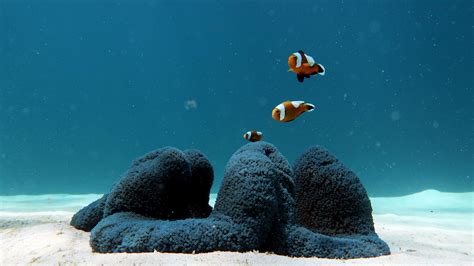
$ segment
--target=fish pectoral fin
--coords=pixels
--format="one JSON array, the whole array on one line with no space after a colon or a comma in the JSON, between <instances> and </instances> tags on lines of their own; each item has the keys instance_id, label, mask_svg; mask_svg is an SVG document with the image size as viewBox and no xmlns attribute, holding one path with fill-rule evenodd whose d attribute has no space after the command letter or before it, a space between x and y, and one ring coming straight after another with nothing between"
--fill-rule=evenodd
<instances>
[{"instance_id":1,"label":"fish pectoral fin","mask_svg":"<svg viewBox=\"0 0 474 266\"><path fill-rule=\"evenodd\" d=\"M302 83L304 80L304 75L301 75L297 74L297 80Z\"/></svg>"},{"instance_id":2,"label":"fish pectoral fin","mask_svg":"<svg viewBox=\"0 0 474 266\"><path fill-rule=\"evenodd\" d=\"M290 68L291 69L286 70L289 72L294 72L294 70Z\"/></svg>"},{"instance_id":3,"label":"fish pectoral fin","mask_svg":"<svg viewBox=\"0 0 474 266\"><path fill-rule=\"evenodd\" d=\"M308 75L305 75L306 78L310 78L312 76Z\"/></svg>"}]
</instances>

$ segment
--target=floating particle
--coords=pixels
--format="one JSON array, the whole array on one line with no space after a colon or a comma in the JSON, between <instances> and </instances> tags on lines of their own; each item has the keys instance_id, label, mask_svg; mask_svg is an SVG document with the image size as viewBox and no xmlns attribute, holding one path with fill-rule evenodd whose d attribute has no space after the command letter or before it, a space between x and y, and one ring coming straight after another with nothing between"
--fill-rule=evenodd
<instances>
[{"instance_id":1,"label":"floating particle","mask_svg":"<svg viewBox=\"0 0 474 266\"><path fill-rule=\"evenodd\" d=\"M195 109L197 108L197 101L193 99L192 99L185 101L184 106L186 110Z\"/></svg>"},{"instance_id":2,"label":"floating particle","mask_svg":"<svg viewBox=\"0 0 474 266\"><path fill-rule=\"evenodd\" d=\"M22 114L27 115L31 114L30 113L30 109L27 107L25 107L21 110Z\"/></svg>"},{"instance_id":3,"label":"floating particle","mask_svg":"<svg viewBox=\"0 0 474 266\"><path fill-rule=\"evenodd\" d=\"M261 106L266 106L268 101L267 100L265 97L262 97L258 98L258 104Z\"/></svg>"},{"instance_id":4,"label":"floating particle","mask_svg":"<svg viewBox=\"0 0 474 266\"><path fill-rule=\"evenodd\" d=\"M320 9L318 5L314 5L312 8L312 12L318 12Z\"/></svg>"},{"instance_id":5,"label":"floating particle","mask_svg":"<svg viewBox=\"0 0 474 266\"><path fill-rule=\"evenodd\" d=\"M433 121L433 124L432 124L434 128L438 128L439 127L439 123L437 121Z\"/></svg>"},{"instance_id":6,"label":"floating particle","mask_svg":"<svg viewBox=\"0 0 474 266\"><path fill-rule=\"evenodd\" d=\"M391 113L391 117L392 121L398 121L401 117L400 112L396 110Z\"/></svg>"},{"instance_id":7,"label":"floating particle","mask_svg":"<svg viewBox=\"0 0 474 266\"><path fill-rule=\"evenodd\" d=\"M373 33L378 33L380 30L381 26L379 22L377 21L371 21L369 27L370 32Z\"/></svg>"}]
</instances>

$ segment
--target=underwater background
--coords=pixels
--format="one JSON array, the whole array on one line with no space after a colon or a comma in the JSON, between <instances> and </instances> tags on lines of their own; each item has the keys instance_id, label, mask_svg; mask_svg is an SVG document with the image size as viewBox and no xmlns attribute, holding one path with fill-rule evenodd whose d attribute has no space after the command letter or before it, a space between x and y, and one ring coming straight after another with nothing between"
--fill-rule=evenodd
<instances>
[{"instance_id":1,"label":"underwater background","mask_svg":"<svg viewBox=\"0 0 474 266\"><path fill-rule=\"evenodd\" d=\"M455 192L472 191L474 170L473 1L394 1L270 1L30 1L0 0L0 195L60 193L103 193L123 174L133 159L151 150L165 146L174 146L180 149L197 148L206 154L214 166L215 178L212 192L217 193L226 162L237 148L246 143L242 136L246 131L254 129L263 132L265 140L274 144L292 163L309 145L324 145L358 175L371 196L391 196L408 194L427 189ZM297 82L294 73L288 73L287 57L300 48L326 67L326 76L314 76L303 83ZM316 105L316 110L288 123L273 121L271 110L284 100L302 100Z\"/></svg>"}]
</instances>

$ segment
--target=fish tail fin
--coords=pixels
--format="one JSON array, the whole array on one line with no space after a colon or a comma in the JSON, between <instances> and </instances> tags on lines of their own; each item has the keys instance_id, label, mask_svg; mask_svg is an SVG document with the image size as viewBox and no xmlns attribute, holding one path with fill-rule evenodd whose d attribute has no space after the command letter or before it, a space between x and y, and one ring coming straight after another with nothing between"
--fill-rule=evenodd
<instances>
[{"instance_id":1,"label":"fish tail fin","mask_svg":"<svg viewBox=\"0 0 474 266\"><path fill-rule=\"evenodd\" d=\"M301 75L297 74L297 80L302 83L304 80L305 76L303 75Z\"/></svg>"},{"instance_id":2,"label":"fish tail fin","mask_svg":"<svg viewBox=\"0 0 474 266\"><path fill-rule=\"evenodd\" d=\"M304 105L305 109L305 112L312 112L315 108L315 106L314 105L309 103L305 103Z\"/></svg>"},{"instance_id":3,"label":"fish tail fin","mask_svg":"<svg viewBox=\"0 0 474 266\"><path fill-rule=\"evenodd\" d=\"M318 74L322 75L323 77L325 74L325 69L323 65L321 64L317 64L318 66Z\"/></svg>"}]
</instances>

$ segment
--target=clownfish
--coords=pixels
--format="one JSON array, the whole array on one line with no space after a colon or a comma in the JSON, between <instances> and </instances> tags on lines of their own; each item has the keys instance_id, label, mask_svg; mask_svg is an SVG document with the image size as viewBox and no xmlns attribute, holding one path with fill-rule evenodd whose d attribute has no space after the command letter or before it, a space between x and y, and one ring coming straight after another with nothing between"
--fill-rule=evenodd
<instances>
[{"instance_id":1,"label":"clownfish","mask_svg":"<svg viewBox=\"0 0 474 266\"><path fill-rule=\"evenodd\" d=\"M277 106L273 109L272 114L273 119L274 119L281 122L287 122L291 121L295 119L303 113L306 112L310 112L314 110L315 108L314 104L306 103L304 101L285 101Z\"/></svg>"},{"instance_id":2,"label":"clownfish","mask_svg":"<svg viewBox=\"0 0 474 266\"><path fill-rule=\"evenodd\" d=\"M325 68L320 64L315 63L315 60L310 56L306 54L301 50L295 53L294 53L288 58L289 72L293 72L297 74L297 79L299 82L303 82L305 78L310 78L310 76L318 74L325 75Z\"/></svg>"},{"instance_id":3,"label":"clownfish","mask_svg":"<svg viewBox=\"0 0 474 266\"><path fill-rule=\"evenodd\" d=\"M262 132L256 131L248 131L243 135L244 139L245 139L251 142L254 142L262 140L263 135Z\"/></svg>"}]
</instances>

